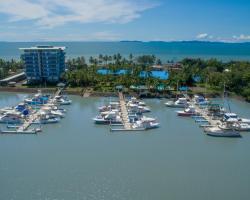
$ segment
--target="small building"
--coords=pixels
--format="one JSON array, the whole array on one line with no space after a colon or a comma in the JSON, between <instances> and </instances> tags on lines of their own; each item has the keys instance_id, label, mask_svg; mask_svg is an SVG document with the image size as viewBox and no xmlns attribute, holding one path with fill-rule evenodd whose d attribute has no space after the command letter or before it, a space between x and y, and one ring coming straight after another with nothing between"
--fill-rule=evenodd
<instances>
[{"instance_id":1,"label":"small building","mask_svg":"<svg viewBox=\"0 0 250 200\"><path fill-rule=\"evenodd\" d=\"M0 81L0 85L5 86L6 86L10 83L17 82L25 80L26 76L24 72L21 72L21 73L13 75L9 77L5 78L1 80Z\"/></svg>"},{"instance_id":2,"label":"small building","mask_svg":"<svg viewBox=\"0 0 250 200\"><path fill-rule=\"evenodd\" d=\"M51 82L53 83L58 82L62 73L65 72L65 47L45 46L35 46L37 47L24 48L20 48L20 49L23 53L22 52L21 58L24 62L25 69L25 73L27 78L28 83L37 82Z\"/></svg>"}]
</instances>

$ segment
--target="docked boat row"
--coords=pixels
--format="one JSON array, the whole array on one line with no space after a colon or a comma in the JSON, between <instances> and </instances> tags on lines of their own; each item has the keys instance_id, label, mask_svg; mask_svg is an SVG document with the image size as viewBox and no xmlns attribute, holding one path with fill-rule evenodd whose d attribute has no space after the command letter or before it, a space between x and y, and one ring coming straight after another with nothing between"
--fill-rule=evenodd
<instances>
[{"instance_id":1,"label":"docked boat row","mask_svg":"<svg viewBox=\"0 0 250 200\"><path fill-rule=\"evenodd\" d=\"M151 110L148 106L147 107L145 102L139 100L134 97L130 98L127 102L125 99L122 93L119 96L119 101L110 101L109 104L102 106L98 108L99 112L99 115L94 118L93 119L96 124L103 124L110 125L111 129L111 131L116 131L114 130L120 131L145 130L149 129L158 128L159 127L159 123L157 122L155 118L150 117L146 117L144 114L151 111ZM118 126L121 126L121 128L117 128ZM116 128L113 128L115 126Z\"/></svg>"},{"instance_id":2,"label":"docked boat row","mask_svg":"<svg viewBox=\"0 0 250 200\"><path fill-rule=\"evenodd\" d=\"M65 105L69 105L72 101L65 96L61 95L61 91L58 91L55 96L42 94L39 90L38 93L32 96L27 98L16 106L12 107L7 107L0 109L0 123L7 124L7 130L1 130L0 133L12 133L27 134L36 133L41 131L41 125L45 124L49 124L56 123L60 122L62 118L64 118L66 113L66 109L61 106ZM35 127L38 125L40 127ZM34 127L36 128L31 128Z\"/></svg>"},{"instance_id":3,"label":"docked boat row","mask_svg":"<svg viewBox=\"0 0 250 200\"><path fill-rule=\"evenodd\" d=\"M241 137L240 132L245 131L250 131L250 119L243 118L239 117L236 113L229 112L228 113L224 107L219 105L220 104L215 104L209 101L203 97L196 94L193 98L186 97L182 97L174 101L170 101L166 103L166 107L184 108L184 110L180 110L176 111L177 115L181 117L192 117L195 121L195 122L200 124L206 134L210 136L223 137Z\"/></svg>"}]
</instances>

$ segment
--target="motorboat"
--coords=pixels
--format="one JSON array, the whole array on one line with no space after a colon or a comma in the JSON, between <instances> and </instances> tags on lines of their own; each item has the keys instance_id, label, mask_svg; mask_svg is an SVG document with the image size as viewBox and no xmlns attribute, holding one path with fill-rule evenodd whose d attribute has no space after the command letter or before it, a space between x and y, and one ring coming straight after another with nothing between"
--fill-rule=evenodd
<instances>
[{"instance_id":1,"label":"motorboat","mask_svg":"<svg viewBox=\"0 0 250 200\"><path fill-rule=\"evenodd\" d=\"M233 123L233 128L234 126L235 130L240 131L250 131L250 125L246 123L235 123L234 125Z\"/></svg>"},{"instance_id":2,"label":"motorboat","mask_svg":"<svg viewBox=\"0 0 250 200\"><path fill-rule=\"evenodd\" d=\"M141 119L142 120L139 120L132 124L132 128L135 129L146 129L144 130L157 128L159 127L159 123L158 123L154 121L150 121Z\"/></svg>"},{"instance_id":3,"label":"motorboat","mask_svg":"<svg viewBox=\"0 0 250 200\"><path fill-rule=\"evenodd\" d=\"M20 113L19 112L11 111L13 112L8 112L4 114L1 116L0 117L0 123L16 124L20 124L23 123L23 119Z\"/></svg>"},{"instance_id":4,"label":"motorboat","mask_svg":"<svg viewBox=\"0 0 250 200\"><path fill-rule=\"evenodd\" d=\"M30 105L42 105L47 103L49 99L50 96L49 95L45 95L40 92L42 91L38 91L38 93L34 95L34 96L30 98L27 98L23 101L26 103Z\"/></svg>"},{"instance_id":5,"label":"motorboat","mask_svg":"<svg viewBox=\"0 0 250 200\"><path fill-rule=\"evenodd\" d=\"M207 135L219 137L241 137L240 133L236 130L234 126L233 127L234 123L232 122L233 123L229 122L225 122L217 126L211 127L205 127L204 130Z\"/></svg>"},{"instance_id":6,"label":"motorboat","mask_svg":"<svg viewBox=\"0 0 250 200\"><path fill-rule=\"evenodd\" d=\"M132 103L128 105L127 104L128 110L129 112L134 113L143 114L141 113L151 112L151 109L149 107L145 106L140 106L136 104L132 104Z\"/></svg>"},{"instance_id":7,"label":"motorboat","mask_svg":"<svg viewBox=\"0 0 250 200\"><path fill-rule=\"evenodd\" d=\"M99 112L108 111L110 111L114 109L118 109L119 107L119 102L111 102L107 105L101 106L98 108Z\"/></svg>"},{"instance_id":8,"label":"motorboat","mask_svg":"<svg viewBox=\"0 0 250 200\"><path fill-rule=\"evenodd\" d=\"M204 97L200 95L194 95L194 101L196 105L208 105L209 103L209 101Z\"/></svg>"},{"instance_id":9,"label":"motorboat","mask_svg":"<svg viewBox=\"0 0 250 200\"><path fill-rule=\"evenodd\" d=\"M33 124L49 124L56 123L60 122L60 118L58 117L52 117L48 115L41 115L38 119L33 122Z\"/></svg>"},{"instance_id":10,"label":"motorboat","mask_svg":"<svg viewBox=\"0 0 250 200\"><path fill-rule=\"evenodd\" d=\"M146 103L142 101L140 101L136 98L134 97L130 97L132 98L128 101L127 105L132 104L136 104L140 106L146 106Z\"/></svg>"},{"instance_id":11,"label":"motorboat","mask_svg":"<svg viewBox=\"0 0 250 200\"><path fill-rule=\"evenodd\" d=\"M176 111L178 116L180 116L187 117L196 115L196 112L195 107L191 106L189 106L189 107L185 109L182 111Z\"/></svg>"},{"instance_id":12,"label":"motorboat","mask_svg":"<svg viewBox=\"0 0 250 200\"><path fill-rule=\"evenodd\" d=\"M70 105L72 102L73 101L68 99L68 98L61 96L55 96L54 99L54 103L58 103L60 105Z\"/></svg>"},{"instance_id":13,"label":"motorboat","mask_svg":"<svg viewBox=\"0 0 250 200\"><path fill-rule=\"evenodd\" d=\"M186 98L180 98L176 101L169 101L164 104L168 107L179 108L184 108L188 106L189 104Z\"/></svg>"},{"instance_id":14,"label":"motorboat","mask_svg":"<svg viewBox=\"0 0 250 200\"><path fill-rule=\"evenodd\" d=\"M96 124L122 124L122 120L120 116L120 115L117 114L117 112L111 111L110 112L104 113L103 113L99 115L94 118L93 119Z\"/></svg>"},{"instance_id":15,"label":"motorboat","mask_svg":"<svg viewBox=\"0 0 250 200\"><path fill-rule=\"evenodd\" d=\"M248 124L250 125L250 119L242 118L238 117L238 115L234 113L225 113L223 117L222 121L227 122L238 122Z\"/></svg>"},{"instance_id":16,"label":"motorboat","mask_svg":"<svg viewBox=\"0 0 250 200\"><path fill-rule=\"evenodd\" d=\"M63 113L59 110L55 110L50 107L45 106L47 107L42 107L41 111L39 112L46 112L48 114L52 114L50 115L56 116L61 118L65 117L65 114Z\"/></svg>"}]
</instances>

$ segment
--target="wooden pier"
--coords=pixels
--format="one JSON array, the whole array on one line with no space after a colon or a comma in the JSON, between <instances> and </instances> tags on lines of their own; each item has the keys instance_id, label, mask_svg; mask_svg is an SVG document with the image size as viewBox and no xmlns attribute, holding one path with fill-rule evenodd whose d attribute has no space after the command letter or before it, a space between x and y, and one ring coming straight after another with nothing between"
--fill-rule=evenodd
<instances>
[{"instance_id":1,"label":"wooden pier","mask_svg":"<svg viewBox=\"0 0 250 200\"><path fill-rule=\"evenodd\" d=\"M132 126L130 122L129 121L128 112L126 102L124 96L122 92L119 92L119 98L121 113L121 115L124 127L124 130L132 130Z\"/></svg>"},{"instance_id":2,"label":"wooden pier","mask_svg":"<svg viewBox=\"0 0 250 200\"><path fill-rule=\"evenodd\" d=\"M22 132L27 131L29 127L30 127L32 123L38 119L39 115L39 111L40 110L47 106L45 103L39 110L37 110L33 111L35 112L31 114L30 118L26 121L19 127L18 128L16 131L17 132ZM61 88L57 90L53 98L51 99L55 100L56 96L59 96L62 92L63 89Z\"/></svg>"},{"instance_id":3,"label":"wooden pier","mask_svg":"<svg viewBox=\"0 0 250 200\"><path fill-rule=\"evenodd\" d=\"M215 126L217 126L221 124L221 121L216 119L213 119L213 116L209 116L208 113L208 111L206 109L198 107L200 106L198 105L192 104L192 106L194 106L197 113L199 113L199 117L201 117L205 120L200 120L200 122L206 122L208 123L210 127ZM196 121L199 122L199 120Z\"/></svg>"}]
</instances>

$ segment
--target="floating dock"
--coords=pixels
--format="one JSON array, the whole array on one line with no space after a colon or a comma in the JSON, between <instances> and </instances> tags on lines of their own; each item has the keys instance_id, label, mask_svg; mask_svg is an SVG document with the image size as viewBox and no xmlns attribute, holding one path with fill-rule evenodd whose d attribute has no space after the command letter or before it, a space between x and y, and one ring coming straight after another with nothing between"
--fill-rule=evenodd
<instances>
[{"instance_id":1,"label":"floating dock","mask_svg":"<svg viewBox=\"0 0 250 200\"><path fill-rule=\"evenodd\" d=\"M16 128L18 129L11 131L12 130L1 131L1 133L10 134L36 134L36 133L41 131L41 129L33 129L29 130L28 128L34 123L33 122L37 120L39 116L39 110L41 110L42 108L47 106L47 104L45 104L38 110L36 110L31 114L28 120L24 121L25 122L21 125L17 127ZM58 89L55 94L52 100L55 100L56 96L60 95L61 94L63 89Z\"/></svg>"}]
</instances>

